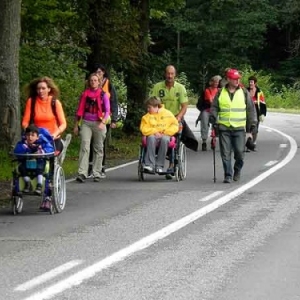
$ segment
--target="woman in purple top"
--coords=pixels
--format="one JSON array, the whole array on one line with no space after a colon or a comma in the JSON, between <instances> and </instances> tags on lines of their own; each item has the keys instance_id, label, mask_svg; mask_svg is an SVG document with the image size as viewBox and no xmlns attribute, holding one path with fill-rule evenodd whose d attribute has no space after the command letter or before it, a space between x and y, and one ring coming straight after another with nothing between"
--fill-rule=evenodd
<instances>
[{"instance_id":1,"label":"woman in purple top","mask_svg":"<svg viewBox=\"0 0 300 300\"><path fill-rule=\"evenodd\" d=\"M100 78L96 73L92 73L88 79L88 87L82 94L79 101L76 116L76 120L73 134L78 135L80 125L80 131L81 143L79 157L79 162L78 175L76 179L79 182L84 182L88 175L90 144L92 138L93 140L93 175L95 183L100 181L103 157L103 146L106 135L106 124L110 114L110 103L108 95L100 89Z\"/></svg>"}]
</instances>

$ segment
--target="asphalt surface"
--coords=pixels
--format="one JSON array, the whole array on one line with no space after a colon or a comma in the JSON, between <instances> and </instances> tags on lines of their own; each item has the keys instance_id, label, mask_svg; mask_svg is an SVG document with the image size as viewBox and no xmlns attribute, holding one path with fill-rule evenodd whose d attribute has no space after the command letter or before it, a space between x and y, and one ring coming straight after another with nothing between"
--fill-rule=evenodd
<instances>
[{"instance_id":1,"label":"asphalt surface","mask_svg":"<svg viewBox=\"0 0 300 300\"><path fill-rule=\"evenodd\" d=\"M223 185L223 173L219 150L216 148L216 182L213 181L213 150L195 152L188 150L188 165L187 178L183 181L167 180L157 175L145 175L145 182L138 182L136 162L110 171L105 179L95 184L91 179L82 184L70 180L67 184L67 206L61 214L51 215L39 212L37 198L27 199L22 214L13 217L9 208L0 208L0 300L80 299L95 300L102 299L123 300L160 299L164 300L215 299L221 300L248 299L267 300L300 299L300 290L298 282L300 275L300 220L299 153L298 149L300 121L299 116L275 113L269 113L259 132L257 152L246 153L245 163L240 181ZM196 109L189 109L186 119L199 140L199 127L195 128L194 122L197 117Z\"/></svg>"}]
</instances>

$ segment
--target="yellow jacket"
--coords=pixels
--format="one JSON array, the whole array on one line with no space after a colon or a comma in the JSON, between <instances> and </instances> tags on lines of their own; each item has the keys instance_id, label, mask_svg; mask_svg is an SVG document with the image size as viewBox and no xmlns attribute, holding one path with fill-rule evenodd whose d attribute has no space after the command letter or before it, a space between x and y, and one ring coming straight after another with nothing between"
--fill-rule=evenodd
<instances>
[{"instance_id":1,"label":"yellow jacket","mask_svg":"<svg viewBox=\"0 0 300 300\"><path fill-rule=\"evenodd\" d=\"M172 136L176 134L178 132L179 128L178 120L175 117L172 112L168 110L163 107L161 107L157 113L152 114L148 113L143 116L141 122L140 129L141 133L145 136L148 136L153 135L157 133L161 133L165 135Z\"/></svg>"}]
</instances>

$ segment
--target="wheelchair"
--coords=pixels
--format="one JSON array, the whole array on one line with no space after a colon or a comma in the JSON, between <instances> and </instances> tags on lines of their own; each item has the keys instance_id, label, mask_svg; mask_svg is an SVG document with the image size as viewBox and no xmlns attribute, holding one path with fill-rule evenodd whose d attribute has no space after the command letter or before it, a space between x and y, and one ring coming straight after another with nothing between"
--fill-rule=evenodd
<instances>
[{"instance_id":1,"label":"wheelchair","mask_svg":"<svg viewBox=\"0 0 300 300\"><path fill-rule=\"evenodd\" d=\"M145 181L145 174L149 174L153 175L155 174L175 177L177 182L181 181L185 179L187 174L187 158L186 149L185 145L181 141L181 134L177 134L176 136L171 137L168 147L166 158L169 162L172 167L167 169L165 172L156 173L154 172L150 172L144 169L144 160L145 154L147 150L146 143L146 137L143 136L139 151L138 172L138 177L139 181Z\"/></svg>"},{"instance_id":2,"label":"wheelchair","mask_svg":"<svg viewBox=\"0 0 300 300\"><path fill-rule=\"evenodd\" d=\"M32 196L40 199L40 204L46 201L49 201L49 210L47 209L52 216L55 213L60 213L64 210L66 203L66 186L64 170L61 166L65 157L67 148L71 139L71 135L67 134L66 141L63 141L64 147L60 154L54 152L45 154L13 154L14 157L12 161L13 165L12 192L11 201L12 213L15 215L22 213L24 202L24 197ZM40 196L34 193L37 184L37 180L35 170L37 166L37 160L45 160L45 166L43 174L42 192ZM32 192L26 193L23 192L25 185L23 178L20 174L19 170L19 166L22 162L26 164L26 167L31 184Z\"/></svg>"}]
</instances>

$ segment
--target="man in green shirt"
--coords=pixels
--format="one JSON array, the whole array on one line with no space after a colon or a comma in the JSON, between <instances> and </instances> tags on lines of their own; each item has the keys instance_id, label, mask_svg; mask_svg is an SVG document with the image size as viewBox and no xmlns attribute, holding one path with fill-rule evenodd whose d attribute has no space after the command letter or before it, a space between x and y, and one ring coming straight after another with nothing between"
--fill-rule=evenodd
<instances>
[{"instance_id":1,"label":"man in green shirt","mask_svg":"<svg viewBox=\"0 0 300 300\"><path fill-rule=\"evenodd\" d=\"M166 109L170 110L176 117L179 122L182 120L187 110L188 104L188 100L186 88L181 84L175 80L176 74L176 68L172 65L168 65L165 70L165 80L158 83L154 85L153 89L151 91L150 96L155 96L160 98Z\"/></svg>"}]
</instances>

